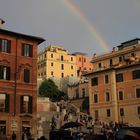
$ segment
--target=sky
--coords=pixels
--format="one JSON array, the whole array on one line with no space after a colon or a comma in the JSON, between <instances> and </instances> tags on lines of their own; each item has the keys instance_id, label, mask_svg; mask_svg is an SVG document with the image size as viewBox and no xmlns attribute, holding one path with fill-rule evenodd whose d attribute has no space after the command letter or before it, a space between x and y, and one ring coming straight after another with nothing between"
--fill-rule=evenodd
<instances>
[{"instance_id":1,"label":"sky","mask_svg":"<svg viewBox=\"0 0 140 140\"><path fill-rule=\"evenodd\" d=\"M5 22L2 29L5 29L25 34L30 35L41 37L47 40L38 47L38 51L42 50L49 45L56 45L64 47L70 53L79 52L86 53L91 56L95 53L98 55L111 51L113 47L115 47L119 45L123 42L136 38L140 38L140 0L0 0L0 16Z\"/></svg>"}]
</instances>

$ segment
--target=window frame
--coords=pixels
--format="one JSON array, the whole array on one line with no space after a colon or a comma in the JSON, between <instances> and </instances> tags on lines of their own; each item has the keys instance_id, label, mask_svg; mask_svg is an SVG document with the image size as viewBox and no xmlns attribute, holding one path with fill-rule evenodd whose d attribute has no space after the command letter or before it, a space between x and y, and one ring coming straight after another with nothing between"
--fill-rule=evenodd
<instances>
[{"instance_id":1,"label":"window frame","mask_svg":"<svg viewBox=\"0 0 140 140\"><path fill-rule=\"evenodd\" d=\"M93 99L94 103L98 103L98 94L96 93L93 94Z\"/></svg>"},{"instance_id":2,"label":"window frame","mask_svg":"<svg viewBox=\"0 0 140 140\"><path fill-rule=\"evenodd\" d=\"M140 70L135 70L133 71L132 72L132 76L134 80L136 79L140 79Z\"/></svg>"},{"instance_id":3,"label":"window frame","mask_svg":"<svg viewBox=\"0 0 140 140\"><path fill-rule=\"evenodd\" d=\"M124 108L120 108L120 115L122 118L125 114L124 113Z\"/></svg>"},{"instance_id":4,"label":"window frame","mask_svg":"<svg viewBox=\"0 0 140 140\"><path fill-rule=\"evenodd\" d=\"M124 100L124 94L123 90L119 90L118 93L118 98L120 101Z\"/></svg>"},{"instance_id":5,"label":"window frame","mask_svg":"<svg viewBox=\"0 0 140 140\"><path fill-rule=\"evenodd\" d=\"M107 117L111 117L111 110L109 109L106 110L106 115Z\"/></svg>"},{"instance_id":6,"label":"window frame","mask_svg":"<svg viewBox=\"0 0 140 140\"><path fill-rule=\"evenodd\" d=\"M23 81L26 83L30 83L30 79L31 81L30 76L30 69L24 68L24 70Z\"/></svg>"},{"instance_id":7,"label":"window frame","mask_svg":"<svg viewBox=\"0 0 140 140\"><path fill-rule=\"evenodd\" d=\"M105 84L109 84L109 74L105 74L104 79ZM107 78L107 79L106 80L106 78Z\"/></svg>"},{"instance_id":8,"label":"window frame","mask_svg":"<svg viewBox=\"0 0 140 140\"><path fill-rule=\"evenodd\" d=\"M140 87L137 87L135 90L136 94L136 98L140 98ZM138 94L137 92L138 90Z\"/></svg>"},{"instance_id":9,"label":"window frame","mask_svg":"<svg viewBox=\"0 0 140 140\"><path fill-rule=\"evenodd\" d=\"M11 67L9 66L4 65L0 65L0 80L10 80L11 78Z\"/></svg>"},{"instance_id":10,"label":"window frame","mask_svg":"<svg viewBox=\"0 0 140 140\"><path fill-rule=\"evenodd\" d=\"M22 51L22 56L27 57L33 57L33 46L29 44L25 43L22 43L22 49L21 53Z\"/></svg>"},{"instance_id":11,"label":"window frame","mask_svg":"<svg viewBox=\"0 0 140 140\"><path fill-rule=\"evenodd\" d=\"M91 79L91 86L98 86L98 77L94 77L92 78ZM93 80L97 79L96 80L96 81Z\"/></svg>"},{"instance_id":12,"label":"window frame","mask_svg":"<svg viewBox=\"0 0 140 140\"><path fill-rule=\"evenodd\" d=\"M106 102L110 102L110 93L111 92L107 91L105 93L105 100ZM108 97L107 95L108 93Z\"/></svg>"},{"instance_id":13,"label":"window frame","mask_svg":"<svg viewBox=\"0 0 140 140\"><path fill-rule=\"evenodd\" d=\"M11 53L11 40L5 39L0 38L0 52L9 53Z\"/></svg>"},{"instance_id":14,"label":"window frame","mask_svg":"<svg viewBox=\"0 0 140 140\"><path fill-rule=\"evenodd\" d=\"M118 83L119 82L123 82L124 80L123 73L120 73L116 74L116 82Z\"/></svg>"}]
</instances>

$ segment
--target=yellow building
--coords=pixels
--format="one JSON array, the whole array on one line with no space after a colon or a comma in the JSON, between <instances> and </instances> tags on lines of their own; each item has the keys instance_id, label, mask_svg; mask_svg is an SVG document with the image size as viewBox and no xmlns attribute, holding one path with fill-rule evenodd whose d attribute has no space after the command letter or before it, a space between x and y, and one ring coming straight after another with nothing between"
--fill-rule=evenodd
<instances>
[{"instance_id":1,"label":"yellow building","mask_svg":"<svg viewBox=\"0 0 140 140\"><path fill-rule=\"evenodd\" d=\"M64 78L70 76L75 77L77 76L76 57L73 55L69 54L67 50L66 50L62 47L58 46L50 45L44 51L39 53L38 56L38 78L46 78L46 79L51 77L55 77L61 79L59 78Z\"/></svg>"},{"instance_id":2,"label":"yellow building","mask_svg":"<svg viewBox=\"0 0 140 140\"><path fill-rule=\"evenodd\" d=\"M93 71L89 73L85 74L85 76L89 77L89 95L90 109L90 113L95 119L106 122L110 122L111 121L116 122L131 123L135 125L140 126L140 39L136 38L138 39L131 40L123 43L119 46L117 48L119 49L113 48L113 50L112 51L103 55L98 56L94 56L92 60L93 66Z\"/></svg>"}]
</instances>

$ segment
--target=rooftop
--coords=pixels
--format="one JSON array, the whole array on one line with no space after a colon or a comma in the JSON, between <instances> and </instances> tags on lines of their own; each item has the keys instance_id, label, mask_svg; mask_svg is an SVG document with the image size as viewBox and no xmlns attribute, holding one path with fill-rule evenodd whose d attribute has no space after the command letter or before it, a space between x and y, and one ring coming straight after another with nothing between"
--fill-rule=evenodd
<instances>
[{"instance_id":1,"label":"rooftop","mask_svg":"<svg viewBox=\"0 0 140 140\"><path fill-rule=\"evenodd\" d=\"M38 45L39 44L45 41L45 39L43 38L30 35L28 35L24 34L11 31L3 29L0 29L0 33L9 34L7 35L12 35L24 38L34 39L34 40L38 41Z\"/></svg>"}]
</instances>

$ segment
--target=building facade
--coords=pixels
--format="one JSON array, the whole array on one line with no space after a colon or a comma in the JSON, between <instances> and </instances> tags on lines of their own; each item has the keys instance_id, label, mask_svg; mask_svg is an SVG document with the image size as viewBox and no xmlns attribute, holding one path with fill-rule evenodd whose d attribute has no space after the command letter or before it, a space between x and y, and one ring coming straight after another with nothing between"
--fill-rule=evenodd
<instances>
[{"instance_id":1,"label":"building facade","mask_svg":"<svg viewBox=\"0 0 140 140\"><path fill-rule=\"evenodd\" d=\"M119 49L113 48L112 52L103 55L97 56L95 54L92 60L93 66L93 71L86 74L85 74L89 79L89 93L90 109L90 113L95 119L107 122L111 121L116 122L131 123L135 125L140 126L140 39L136 38L138 39L131 40L123 43L119 46L117 48Z\"/></svg>"},{"instance_id":2,"label":"building facade","mask_svg":"<svg viewBox=\"0 0 140 140\"><path fill-rule=\"evenodd\" d=\"M81 80L82 78L82 74L85 72L91 71L92 69L92 65L90 61L90 57L86 54L78 52L76 52L73 54L76 58L77 71L77 75Z\"/></svg>"},{"instance_id":3,"label":"building facade","mask_svg":"<svg viewBox=\"0 0 140 140\"><path fill-rule=\"evenodd\" d=\"M11 31L0 29L0 137L6 135L11 135L14 130L17 136L17 140L21 138L21 134L26 130L30 131L31 134L36 134L36 125L37 93L37 88L36 90L37 84L37 45L43 42L45 40L44 39L37 37L27 35L18 33Z\"/></svg>"},{"instance_id":4,"label":"building facade","mask_svg":"<svg viewBox=\"0 0 140 140\"><path fill-rule=\"evenodd\" d=\"M47 79L51 77L62 78L70 76L75 77L77 76L76 69L76 60L75 56L69 54L68 51L64 50L64 48L63 47L50 45L45 50L45 51L39 53L38 56L38 78L45 78Z\"/></svg>"},{"instance_id":5,"label":"building facade","mask_svg":"<svg viewBox=\"0 0 140 140\"><path fill-rule=\"evenodd\" d=\"M73 83L73 85L69 85L68 88L68 98L71 99L78 99L88 97L88 92L89 94L88 87L88 81L84 81L82 82L78 82L78 83L74 85Z\"/></svg>"}]
</instances>

